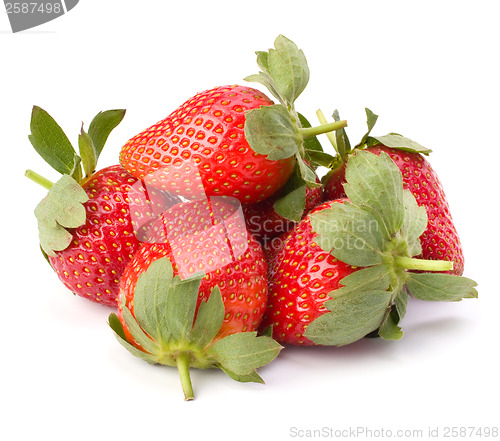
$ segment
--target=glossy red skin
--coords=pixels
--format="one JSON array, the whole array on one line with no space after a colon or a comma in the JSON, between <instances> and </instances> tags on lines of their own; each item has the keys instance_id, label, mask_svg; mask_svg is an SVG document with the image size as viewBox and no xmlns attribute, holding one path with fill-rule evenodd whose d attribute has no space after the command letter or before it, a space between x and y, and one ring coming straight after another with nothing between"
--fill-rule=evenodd
<instances>
[{"instance_id":1,"label":"glossy red skin","mask_svg":"<svg viewBox=\"0 0 500 441\"><path fill-rule=\"evenodd\" d=\"M295 226L295 222L285 219L274 210L274 203L280 196L274 195L269 198L261 202L254 204L246 204L242 205L248 230L260 241L263 246L267 246L274 238L288 231ZM322 187L313 187L315 188L306 187L306 203L302 218L306 216L311 210L323 202L323 192Z\"/></svg>"},{"instance_id":2,"label":"glossy red skin","mask_svg":"<svg viewBox=\"0 0 500 441\"><path fill-rule=\"evenodd\" d=\"M269 261L269 294L268 307L261 328L273 325L273 336L278 342L295 345L315 345L303 335L308 325L314 320L328 311L323 304L331 298L328 293L341 287L340 280L358 269L336 259L329 253L321 249L313 240L317 235L312 229L309 214L293 229L283 236L283 243L276 253ZM314 209L311 214L330 207L334 203L343 201L329 201Z\"/></svg>"},{"instance_id":3,"label":"glossy red skin","mask_svg":"<svg viewBox=\"0 0 500 441\"><path fill-rule=\"evenodd\" d=\"M456 275L462 275L464 270L464 260L463 251L459 237L453 221L445 193L437 175L429 163L422 155L380 145L366 149L378 155L382 152L387 153L402 172L404 188L410 190L414 195L419 206L425 206L428 217L428 225L420 240L423 251L421 257L425 259L454 261L454 269L448 273ZM325 197L329 199L335 199L346 196L338 184L343 171L339 171L325 182ZM345 166L342 174L345 181Z\"/></svg>"},{"instance_id":4,"label":"glossy red skin","mask_svg":"<svg viewBox=\"0 0 500 441\"><path fill-rule=\"evenodd\" d=\"M265 156L255 153L248 144L244 135L245 111L273 104L271 100L258 90L237 85L218 87L198 94L186 102L166 118L129 140L121 150L120 161L124 168L136 177L141 179L149 175L150 183L158 187L178 194L191 199L202 196L233 196L242 202L253 203L268 198L285 184L294 169L294 158L272 161Z\"/></svg>"},{"instance_id":5,"label":"glossy red skin","mask_svg":"<svg viewBox=\"0 0 500 441\"><path fill-rule=\"evenodd\" d=\"M128 174L119 164L101 170L92 175L82 186L90 199L84 204L86 212L86 224L72 231L74 239L65 250L56 252L56 257L49 257L50 263L65 286L76 294L89 300L113 307L118 306L116 302L121 274L139 247L139 242L135 236L130 211L129 199L132 186L137 183L137 179ZM142 200L135 207L138 214L137 218L144 222L152 218L154 209L150 204L141 206ZM163 196L158 196L154 202L163 201Z\"/></svg>"},{"instance_id":6,"label":"glossy red skin","mask_svg":"<svg viewBox=\"0 0 500 441\"><path fill-rule=\"evenodd\" d=\"M198 211L206 209L207 200L182 203L169 209L160 220L155 222L153 233L141 247L123 273L120 288L120 296L125 296L127 308L133 313L133 300L135 287L139 276L146 271L150 264L160 258L167 257L172 262L175 276L181 273L184 277L194 274L210 264L209 260L214 260L219 267L207 272L200 285L197 308L203 300L208 299L214 287L219 286L225 308L225 319L216 339L235 333L255 331L260 326L267 302L267 266L261 246L252 235L247 232L242 218L235 217L232 209L227 207L224 201L211 201L210 212L218 215L202 219ZM235 245L228 259L222 247L215 244L223 242L225 237ZM130 342L137 346L124 323L120 305L118 315L124 327L125 333ZM165 240L164 231L168 231L168 236ZM214 224L220 228L210 229ZM237 251L238 246L242 251ZM195 229L197 233L193 236Z\"/></svg>"}]
</instances>

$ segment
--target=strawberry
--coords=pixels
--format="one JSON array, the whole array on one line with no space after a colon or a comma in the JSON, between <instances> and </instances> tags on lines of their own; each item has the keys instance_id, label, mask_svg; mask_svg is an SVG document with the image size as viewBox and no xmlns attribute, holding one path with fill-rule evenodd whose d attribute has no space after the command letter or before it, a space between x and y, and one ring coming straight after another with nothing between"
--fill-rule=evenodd
<instances>
[{"instance_id":1,"label":"strawberry","mask_svg":"<svg viewBox=\"0 0 500 441\"><path fill-rule=\"evenodd\" d=\"M346 345L374 332L386 339L400 339L403 333L398 325L404 316L410 294L422 300L437 301L454 301L477 296L473 280L441 272L453 269L453 262L442 260L426 260L416 257L421 255L422 249L420 238L427 225L427 216L424 208L418 206L415 197L404 188L402 174L389 155L382 151L375 154L359 149L347 161L345 191L347 198L326 202L314 210L287 234L282 245L270 261L268 309L261 327L273 326L273 335L279 342L302 345Z\"/></svg>"},{"instance_id":2,"label":"strawberry","mask_svg":"<svg viewBox=\"0 0 500 441\"><path fill-rule=\"evenodd\" d=\"M302 183L312 187L317 186L313 169L303 160L310 160L314 166L324 164L326 155L314 136L346 127L345 120L310 128L304 117L295 110L295 101L307 85L309 78L309 70L304 55L295 44L280 35L275 42L275 49L257 52L257 61L261 71L244 79L265 85L281 104L275 104L263 93L255 89L239 85L218 87L199 93L188 100L170 115L132 138L122 148L120 158L121 165L134 176L155 186L175 193L189 199L207 196L232 196L244 203L252 204L265 200L282 188L295 170L301 177Z\"/></svg>"},{"instance_id":3,"label":"strawberry","mask_svg":"<svg viewBox=\"0 0 500 441\"><path fill-rule=\"evenodd\" d=\"M227 338L254 340L266 306L267 296L267 267L260 244L246 230L238 204L231 203L231 198L214 197L203 201L193 201L177 204L165 212L151 227L144 243L124 271L121 282L119 309L117 317L112 316L110 323L128 349L132 346L136 355L138 350L148 354L145 358L161 364L178 365L180 354L185 356L183 367L178 368L183 378L187 375L187 365L203 368L219 366L221 359L212 351L224 345ZM143 301L158 302L159 315L168 318L164 308L169 298L161 303L155 298L165 292L174 279L191 287L183 295L183 301L191 298L189 329L177 339L167 338L160 339L149 332L140 309ZM230 366L225 368L230 376L241 381L261 381L254 371L255 365L250 361L242 371L235 371ZM147 284L147 292L143 292L149 271L162 266L166 267L154 283ZM212 333L199 344L199 338L194 331L199 320L205 328L210 327ZM267 337L263 349L274 358L278 346ZM218 302L221 311L206 315L205 309L210 302ZM170 321L184 316L183 306L178 302ZM138 332L136 321L150 337L145 341ZM192 398L191 386L183 383L187 400ZM216 321L216 326L212 329L209 321ZM249 334L245 337L236 337L239 333ZM169 320L163 326L174 326ZM145 300L139 300L139 296L145 296ZM212 299L216 291L217 300ZM156 346L150 344L154 339ZM246 352L244 348L237 349Z\"/></svg>"},{"instance_id":4,"label":"strawberry","mask_svg":"<svg viewBox=\"0 0 500 441\"><path fill-rule=\"evenodd\" d=\"M324 303L329 299L328 293L339 288L340 280L357 270L351 266L337 259L328 252L320 248L313 240L319 235L312 229L310 216L306 216L290 233L284 235L278 249L271 252L269 274L269 299L268 306L263 323L263 328L273 325L273 335L277 340L287 343L303 345L314 344L303 335L307 325L327 311ZM311 214L329 208L342 200L327 202L317 207Z\"/></svg>"},{"instance_id":5,"label":"strawberry","mask_svg":"<svg viewBox=\"0 0 500 441\"><path fill-rule=\"evenodd\" d=\"M267 299L267 266L261 247L254 237L246 231L239 206L232 201L233 198L215 197L202 201L193 201L177 204L169 209L152 225L144 243L134 257L123 274L120 295L125 296L127 305L133 314L132 301L137 280L153 261L167 256L172 262L175 276L179 274L182 279L191 277L200 271L207 273L201 281L198 303L207 299L214 287L219 286L226 308L226 314L220 335L227 335L238 332L255 331L259 325L265 310Z\"/></svg>"},{"instance_id":6,"label":"strawberry","mask_svg":"<svg viewBox=\"0 0 500 441\"><path fill-rule=\"evenodd\" d=\"M325 198L333 200L339 198L345 197L343 185L345 181L345 165L348 161L351 153L363 148L376 154L386 152L402 172L404 188L410 190L415 197L419 206L425 207L428 217L428 226L420 239L422 246L422 258L427 259L454 261L454 268L451 274L462 275L464 270L464 258L461 243L454 223L443 187L436 173L422 154L430 154L429 150L408 139L396 134L391 134L384 137L370 137L366 134L361 143L354 148L343 153L343 159L338 158L325 180L324 187ZM376 120L376 116L367 110L367 114ZM381 140L396 147L394 148L389 147L379 140ZM374 126L372 122L370 129Z\"/></svg>"},{"instance_id":7,"label":"strawberry","mask_svg":"<svg viewBox=\"0 0 500 441\"><path fill-rule=\"evenodd\" d=\"M140 246L136 236L130 212L130 198L132 194L139 201L143 201L147 198L137 192L144 189L136 186L137 179L128 174L119 164L105 168L94 174L83 183L82 187L90 199L84 203L86 215L85 223L71 232L73 236L71 243L68 247L47 258L65 286L76 294L107 306L115 307L117 298L120 278L126 266ZM149 207L151 201L147 200L144 207L134 206L145 222L154 216L154 209L159 207Z\"/></svg>"},{"instance_id":8,"label":"strawberry","mask_svg":"<svg viewBox=\"0 0 500 441\"><path fill-rule=\"evenodd\" d=\"M49 193L36 208L35 213L38 220L41 247L50 264L66 287L79 296L107 306L117 306L116 302L121 274L139 247L139 242L135 234L145 224L154 218L156 211L162 212L173 200L160 192L147 191L139 181L130 175L118 164L93 173L100 152L109 133L123 119L124 111L109 111L98 114L90 126L88 135L83 129L79 139L81 158L77 156L69 141L55 121L42 109L34 107L32 116L30 140L35 148L47 162L64 175L54 184L31 171L27 171L27 176L48 188ZM81 172L80 159L84 165L86 176ZM131 206L134 214L132 219Z\"/></svg>"},{"instance_id":9,"label":"strawberry","mask_svg":"<svg viewBox=\"0 0 500 441\"><path fill-rule=\"evenodd\" d=\"M191 201L175 205L164 213L152 225L144 243L134 257L123 274L120 295L125 296L128 308L133 312L132 301L138 278L154 261L167 256L172 262L175 275L179 274L183 280L203 270L206 274L201 282L198 303L207 299L214 287L218 286L227 309L220 336L256 330L262 320L267 300L267 266L261 247L252 235L247 232L237 205L231 202L231 198L215 197L201 201Z\"/></svg>"},{"instance_id":10,"label":"strawberry","mask_svg":"<svg viewBox=\"0 0 500 441\"><path fill-rule=\"evenodd\" d=\"M221 86L199 93L188 100L166 118L132 138L123 146L120 156L120 161L124 168L137 178L142 179L151 174L149 183L187 197L198 196L204 192L209 196L226 195L235 197L244 202L256 202L267 198L283 186L292 172L294 164L293 157L276 161L270 160L265 156L255 153L249 146L244 134L245 114L248 110L274 104L263 93L249 87L237 86Z\"/></svg>"}]
</instances>

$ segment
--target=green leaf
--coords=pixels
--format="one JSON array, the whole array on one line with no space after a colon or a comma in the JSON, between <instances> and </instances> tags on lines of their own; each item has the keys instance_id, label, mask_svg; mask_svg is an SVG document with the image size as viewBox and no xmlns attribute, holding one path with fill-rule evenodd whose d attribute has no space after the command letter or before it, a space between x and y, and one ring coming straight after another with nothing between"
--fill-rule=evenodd
<instances>
[{"instance_id":1,"label":"green leaf","mask_svg":"<svg viewBox=\"0 0 500 441\"><path fill-rule=\"evenodd\" d=\"M225 310L220 289L217 287L213 289L208 301L201 301L191 333L191 342L201 348L203 348L210 343L217 334L221 327L224 319Z\"/></svg>"},{"instance_id":2,"label":"green leaf","mask_svg":"<svg viewBox=\"0 0 500 441\"><path fill-rule=\"evenodd\" d=\"M81 183L83 176L81 164L81 159L78 155L75 158L75 164L72 171L71 170L70 175L76 182Z\"/></svg>"},{"instance_id":3,"label":"green leaf","mask_svg":"<svg viewBox=\"0 0 500 441\"><path fill-rule=\"evenodd\" d=\"M251 82L255 82L259 83L263 85L270 91L273 96L281 102L284 102L284 99L280 95L273 85L273 82L268 73L259 72L258 74L251 75L244 78L245 81Z\"/></svg>"},{"instance_id":4,"label":"green leaf","mask_svg":"<svg viewBox=\"0 0 500 441\"><path fill-rule=\"evenodd\" d=\"M272 361L278 354L282 348L278 343L271 338L266 336L257 336L257 332L245 332L230 335L218 341L210 348L209 352L217 361L225 371L229 371L238 376L245 376L253 374L254 370Z\"/></svg>"},{"instance_id":5,"label":"green leaf","mask_svg":"<svg viewBox=\"0 0 500 441\"><path fill-rule=\"evenodd\" d=\"M167 299L173 284L173 270L169 259L166 257L155 261L148 267L147 271L141 274L138 279L134 293L134 312L137 320L143 330L161 345L169 340L171 336L169 325L167 321Z\"/></svg>"},{"instance_id":6,"label":"green leaf","mask_svg":"<svg viewBox=\"0 0 500 441\"><path fill-rule=\"evenodd\" d=\"M190 340L190 335L193 325L196 309L199 289L201 281L201 275L197 278L191 278L182 281L177 275L173 280L168 297L165 319L169 329L174 339L178 341L185 340Z\"/></svg>"},{"instance_id":7,"label":"green leaf","mask_svg":"<svg viewBox=\"0 0 500 441\"><path fill-rule=\"evenodd\" d=\"M358 146L364 145L367 141L370 134L378 119L378 115L374 114L370 109L366 108L365 107L365 111L367 118L367 123L368 129L367 131L362 138Z\"/></svg>"},{"instance_id":8,"label":"green leaf","mask_svg":"<svg viewBox=\"0 0 500 441\"><path fill-rule=\"evenodd\" d=\"M388 265L376 265L361 269L343 278L339 283L343 286L329 293L332 298L338 298L342 296L347 296L353 293L370 290L388 290L392 280L391 267Z\"/></svg>"},{"instance_id":9,"label":"green leaf","mask_svg":"<svg viewBox=\"0 0 500 441\"><path fill-rule=\"evenodd\" d=\"M306 59L302 50L298 49L297 45L282 35L279 35L274 42L275 49L269 50L268 60L268 67L270 75L276 88L282 97L284 97L288 104L293 104L308 84L310 74Z\"/></svg>"},{"instance_id":10,"label":"green leaf","mask_svg":"<svg viewBox=\"0 0 500 441\"><path fill-rule=\"evenodd\" d=\"M287 109L280 105L273 105L271 106L263 106L258 109L251 110L246 113L245 132L245 136L252 149L257 153L265 155L271 160L276 160L288 158L297 153L302 143L302 137L291 120Z\"/></svg>"},{"instance_id":11,"label":"green leaf","mask_svg":"<svg viewBox=\"0 0 500 441\"><path fill-rule=\"evenodd\" d=\"M409 299L409 295L405 289L401 289L398 293L395 299L394 304L396 313L398 314L399 320L398 322L402 320L404 317L406 313L407 306Z\"/></svg>"},{"instance_id":12,"label":"green leaf","mask_svg":"<svg viewBox=\"0 0 500 441\"><path fill-rule=\"evenodd\" d=\"M213 290L209 298L206 302L202 301L197 312L196 319L191 332L191 342L201 348L203 348L209 344L217 334L223 323L225 311L220 289L216 286Z\"/></svg>"},{"instance_id":13,"label":"green leaf","mask_svg":"<svg viewBox=\"0 0 500 441\"><path fill-rule=\"evenodd\" d=\"M347 161L347 156L351 151L351 146L346 132L344 128L340 129L335 132L336 142L336 149L343 162L346 163ZM338 110L335 110L332 116L336 122L341 121Z\"/></svg>"},{"instance_id":14,"label":"green leaf","mask_svg":"<svg viewBox=\"0 0 500 441\"><path fill-rule=\"evenodd\" d=\"M264 85L281 104L288 108L292 108L295 101L305 88L309 80L309 70L306 59L303 53L292 41L281 35L276 38L274 44L275 48L271 49L267 52L261 51L256 52L257 56L257 63L262 71L256 75L252 75L245 78L246 81L258 82Z\"/></svg>"},{"instance_id":15,"label":"green leaf","mask_svg":"<svg viewBox=\"0 0 500 441\"><path fill-rule=\"evenodd\" d=\"M407 190L403 190L403 201L405 209L405 215L403 224L401 230L401 236L407 243L408 252L410 256L420 255L422 251L420 237L426 229L428 220L426 210L424 206L419 207L415 198L411 192Z\"/></svg>"},{"instance_id":16,"label":"green leaf","mask_svg":"<svg viewBox=\"0 0 500 441\"><path fill-rule=\"evenodd\" d=\"M305 209L306 201L306 188L312 184L305 181L302 175L304 172L308 173L308 170L301 170L301 165L306 166L302 158L298 157L297 156L294 170L284 187L280 190L274 203L274 208L277 213L286 219L297 222L302 218ZM312 171L311 172L316 180L316 174ZM312 179L312 175L308 175L309 179ZM315 182L315 185L322 185Z\"/></svg>"},{"instance_id":17,"label":"green leaf","mask_svg":"<svg viewBox=\"0 0 500 441\"><path fill-rule=\"evenodd\" d=\"M409 273L408 277L406 281L406 286L412 295L416 298L427 301L459 301L465 298L477 298L478 294L476 289L477 283L470 279L454 275L438 273Z\"/></svg>"},{"instance_id":18,"label":"green leaf","mask_svg":"<svg viewBox=\"0 0 500 441\"><path fill-rule=\"evenodd\" d=\"M51 116L44 110L38 106L34 106L32 111L30 127L31 131L29 139L34 148L49 165L61 174L65 174L72 175L78 162L76 153L68 138L61 128Z\"/></svg>"},{"instance_id":19,"label":"green leaf","mask_svg":"<svg viewBox=\"0 0 500 441\"><path fill-rule=\"evenodd\" d=\"M108 324L114 332L118 342L133 355L146 361L152 364L158 363L157 357L153 355L136 348L127 341L124 333L122 325L115 313L111 313L108 320Z\"/></svg>"},{"instance_id":20,"label":"green leaf","mask_svg":"<svg viewBox=\"0 0 500 441\"><path fill-rule=\"evenodd\" d=\"M335 161L335 157L327 153L315 150L311 150L305 149L305 157L306 161L313 165L315 169L320 166L324 167L329 168L333 165Z\"/></svg>"},{"instance_id":21,"label":"green leaf","mask_svg":"<svg viewBox=\"0 0 500 441\"><path fill-rule=\"evenodd\" d=\"M38 221L39 234L41 247L47 255L53 257L56 255L55 251L61 251L67 248L71 242L73 237L72 233L66 230L69 228L76 228L86 223L86 212L83 204L88 201L88 197L86 193L78 183L74 179L67 175L63 175L52 187L45 198L39 203L35 209L35 215Z\"/></svg>"},{"instance_id":22,"label":"green leaf","mask_svg":"<svg viewBox=\"0 0 500 441\"><path fill-rule=\"evenodd\" d=\"M114 110L111 110L100 112L95 116L90 124L88 134L91 140L95 150L96 160L100 155L107 140L112 130L118 126L125 116L126 110L122 109L118 109Z\"/></svg>"},{"instance_id":23,"label":"green leaf","mask_svg":"<svg viewBox=\"0 0 500 441\"><path fill-rule=\"evenodd\" d=\"M268 52L264 51L258 51L256 52L257 58L257 63L263 72L269 72Z\"/></svg>"},{"instance_id":24,"label":"green leaf","mask_svg":"<svg viewBox=\"0 0 500 441\"><path fill-rule=\"evenodd\" d=\"M297 164L301 177L309 187L320 187L322 184L317 182L317 176L314 170L307 164L305 162L300 155L296 155Z\"/></svg>"},{"instance_id":25,"label":"green leaf","mask_svg":"<svg viewBox=\"0 0 500 441\"><path fill-rule=\"evenodd\" d=\"M428 155L433 151L416 142L399 134L395 133L391 133L384 136L372 136L367 138L366 141L368 147L379 144L382 144L388 147L410 152L413 152Z\"/></svg>"},{"instance_id":26,"label":"green leaf","mask_svg":"<svg viewBox=\"0 0 500 441\"><path fill-rule=\"evenodd\" d=\"M397 340L402 339L403 333L400 327L398 326L399 320L398 314L391 310L386 316L382 324L379 329L379 335L386 340Z\"/></svg>"},{"instance_id":27,"label":"green leaf","mask_svg":"<svg viewBox=\"0 0 500 441\"><path fill-rule=\"evenodd\" d=\"M255 371L250 374L246 375L238 375L233 372L230 371L221 366L220 368L231 378L239 382L252 382L257 383L264 384L264 381Z\"/></svg>"},{"instance_id":28,"label":"green leaf","mask_svg":"<svg viewBox=\"0 0 500 441\"><path fill-rule=\"evenodd\" d=\"M125 297L122 297L122 312L123 318L128 329L134 340L147 352L151 354L158 354L159 350L159 345L158 341L153 341L150 336L143 329L131 312L125 305Z\"/></svg>"},{"instance_id":29,"label":"green leaf","mask_svg":"<svg viewBox=\"0 0 500 441\"><path fill-rule=\"evenodd\" d=\"M403 200L403 184L401 172L389 156L384 151L379 156L366 151L357 151L355 155L350 157L346 170L346 183L344 187L346 195L355 204L369 207L380 215L390 236L401 230L405 214Z\"/></svg>"},{"instance_id":30,"label":"green leaf","mask_svg":"<svg viewBox=\"0 0 500 441\"><path fill-rule=\"evenodd\" d=\"M85 176L88 177L94 172L97 164L97 155L92 141L89 135L85 132L82 123L81 132L78 138L79 149L80 155L85 173Z\"/></svg>"},{"instance_id":31,"label":"green leaf","mask_svg":"<svg viewBox=\"0 0 500 441\"><path fill-rule=\"evenodd\" d=\"M318 235L314 240L322 249L329 252L338 259L350 265L365 267L382 263L382 253L386 245L385 238L380 232L380 222L373 214L354 205L347 203L333 204L331 208L320 211L311 215L311 224L313 229Z\"/></svg>"},{"instance_id":32,"label":"green leaf","mask_svg":"<svg viewBox=\"0 0 500 441\"><path fill-rule=\"evenodd\" d=\"M115 313L111 313L108 318L108 323L109 325L117 335L119 337L125 340L126 340L126 337L123 328L122 324L118 317Z\"/></svg>"},{"instance_id":33,"label":"green leaf","mask_svg":"<svg viewBox=\"0 0 500 441\"><path fill-rule=\"evenodd\" d=\"M286 219L296 222L300 221L304 212L305 207L306 203L306 186L305 184L287 193L284 197L283 197L275 201L274 206L274 210L281 216Z\"/></svg>"},{"instance_id":34,"label":"green leaf","mask_svg":"<svg viewBox=\"0 0 500 441\"><path fill-rule=\"evenodd\" d=\"M309 339L315 343L321 345L331 345L340 346L352 343L362 338L371 332L379 328L384 320L391 301L391 293L387 291L375 290L354 293L348 296L342 296L325 302L325 306L329 309L329 312L319 317L309 324L304 334Z\"/></svg>"},{"instance_id":35,"label":"green leaf","mask_svg":"<svg viewBox=\"0 0 500 441\"><path fill-rule=\"evenodd\" d=\"M265 336L272 337L273 333L273 325L270 325L268 326L260 332L260 335Z\"/></svg>"}]
</instances>

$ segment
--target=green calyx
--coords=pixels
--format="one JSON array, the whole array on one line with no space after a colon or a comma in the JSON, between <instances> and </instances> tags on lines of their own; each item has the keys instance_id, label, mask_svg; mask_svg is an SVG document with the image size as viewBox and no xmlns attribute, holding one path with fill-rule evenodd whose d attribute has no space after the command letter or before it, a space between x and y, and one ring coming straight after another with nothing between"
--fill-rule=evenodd
<instances>
[{"instance_id":1,"label":"green calyx","mask_svg":"<svg viewBox=\"0 0 500 441\"><path fill-rule=\"evenodd\" d=\"M419 207L411 192L404 190L401 172L386 153L382 153L378 156L369 152L360 150L347 162L345 191L349 200L343 204L334 204L329 208L311 215L312 228L318 235L315 240L319 246L341 261L360 269L340 281L342 287L330 293L332 299L324 303L329 312L313 321L304 334L315 343L325 345L343 345L351 343L375 331L384 339L400 339L403 334L399 325L406 312L409 294L422 300L437 301L458 301L464 298L477 298L476 283L468 278L441 273L452 270L454 263L447 261L431 261L418 258L422 251L419 238L428 226L425 207Z\"/></svg>"},{"instance_id":2,"label":"green calyx","mask_svg":"<svg viewBox=\"0 0 500 441\"><path fill-rule=\"evenodd\" d=\"M68 230L85 224L86 220L85 210L82 204L89 200L81 185L95 171L98 159L111 132L122 120L125 114L125 110L112 110L101 112L94 117L87 133L82 126L78 139L79 156L60 126L47 112L38 106L34 106L32 110L29 139L33 147L48 164L63 176L55 184L32 170L27 170L25 176L48 190L48 194L35 209L38 224L41 248L49 256L55 256L55 252L63 250L68 247L72 239L72 235Z\"/></svg>"},{"instance_id":3,"label":"green calyx","mask_svg":"<svg viewBox=\"0 0 500 441\"><path fill-rule=\"evenodd\" d=\"M62 175L70 175L79 183L85 178L89 177L95 170L99 156L111 131L121 122L125 114L125 110L111 110L98 113L91 122L88 133L82 128L78 139L79 151L79 156L65 133L53 118L42 108L34 106L32 111L30 127L31 133L28 137L33 147L48 164Z\"/></svg>"},{"instance_id":4,"label":"green calyx","mask_svg":"<svg viewBox=\"0 0 500 441\"><path fill-rule=\"evenodd\" d=\"M342 130L347 126L347 121L322 122L320 126L312 127L305 117L296 111L295 102L307 86L310 73L304 53L290 40L281 35L276 38L273 49L257 52L257 63L260 69L257 74L246 77L245 80L263 84L280 103L251 110L246 113L245 136L252 149L259 154L265 155L271 160L281 160L296 157L296 171L301 181L298 186L296 177L286 186L292 191L304 186L314 187L319 186L314 170L319 166L328 166L334 158L324 151L316 136ZM305 198L293 199L288 193L283 195L283 200L277 202L276 211L287 219L296 220L296 216L289 217L289 213L303 212L305 205ZM286 207L291 202L294 207Z\"/></svg>"},{"instance_id":5,"label":"green calyx","mask_svg":"<svg viewBox=\"0 0 500 441\"><path fill-rule=\"evenodd\" d=\"M203 369L210 368L220 368L232 378L241 382L264 382L255 370L272 361L283 348L269 336L257 336L256 332L249 332L233 334L221 339L216 338L223 323L225 312L221 294L218 288L214 289L207 301L202 301L198 309L196 309L201 277L182 280L174 274L169 258L161 258L151 264L147 271L140 276L134 292L134 315L126 306L124 296L122 300L123 320L135 341L141 346L142 351L126 340L121 321L113 312L109 317L109 324L121 344L134 355L150 363L177 367L186 401L194 398L189 371L191 367Z\"/></svg>"}]
</instances>

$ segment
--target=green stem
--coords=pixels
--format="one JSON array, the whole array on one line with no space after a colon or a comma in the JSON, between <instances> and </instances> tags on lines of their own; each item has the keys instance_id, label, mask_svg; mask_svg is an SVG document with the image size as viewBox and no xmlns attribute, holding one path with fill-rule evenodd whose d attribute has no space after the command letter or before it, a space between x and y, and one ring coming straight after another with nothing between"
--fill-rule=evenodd
<instances>
[{"instance_id":1,"label":"green stem","mask_svg":"<svg viewBox=\"0 0 500 441\"><path fill-rule=\"evenodd\" d=\"M194 400L194 394L191 381L189 370L189 352L182 352L177 356L177 360L176 360L181 382L185 397L185 401Z\"/></svg>"},{"instance_id":2,"label":"green stem","mask_svg":"<svg viewBox=\"0 0 500 441\"><path fill-rule=\"evenodd\" d=\"M335 135L331 132L330 132L326 134L326 135L328 139L334 148L338 155L339 153L338 148ZM322 125L329 123L321 110L322 109L318 109L316 113L317 116L319 121Z\"/></svg>"},{"instance_id":3,"label":"green stem","mask_svg":"<svg viewBox=\"0 0 500 441\"><path fill-rule=\"evenodd\" d=\"M437 260L429 260L406 257L399 256L395 258L395 264L401 267L409 270L432 271L449 271L453 270L453 262L449 261Z\"/></svg>"},{"instance_id":4,"label":"green stem","mask_svg":"<svg viewBox=\"0 0 500 441\"><path fill-rule=\"evenodd\" d=\"M304 138L314 137L318 135L327 133L347 127L347 121L343 120L344 121L339 121L331 123L327 123L316 127L304 128L298 129Z\"/></svg>"},{"instance_id":5,"label":"green stem","mask_svg":"<svg viewBox=\"0 0 500 441\"><path fill-rule=\"evenodd\" d=\"M40 185L48 190L50 190L54 184L50 181L42 176L31 170L26 170L25 175L27 177L36 183Z\"/></svg>"}]
</instances>

